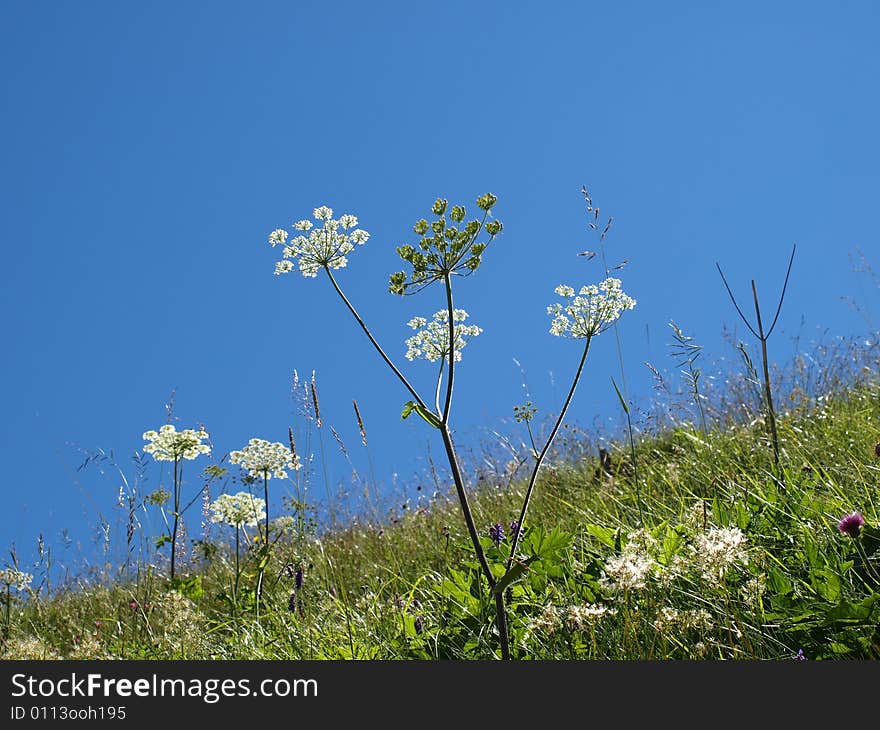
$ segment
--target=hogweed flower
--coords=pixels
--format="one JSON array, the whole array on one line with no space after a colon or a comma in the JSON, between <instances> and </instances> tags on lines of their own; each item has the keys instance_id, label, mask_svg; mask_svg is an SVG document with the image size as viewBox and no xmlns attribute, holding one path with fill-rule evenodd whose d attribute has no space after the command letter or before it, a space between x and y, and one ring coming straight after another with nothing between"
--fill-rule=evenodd
<instances>
[{"instance_id":1,"label":"hogweed flower","mask_svg":"<svg viewBox=\"0 0 880 730\"><path fill-rule=\"evenodd\" d=\"M293 454L288 446L279 442L271 443L267 440L252 438L242 450L238 450L230 452L230 464L240 464L252 477L275 478L283 479L288 477L286 469L300 470L301 466L300 458Z\"/></svg>"},{"instance_id":2,"label":"hogweed flower","mask_svg":"<svg viewBox=\"0 0 880 730\"><path fill-rule=\"evenodd\" d=\"M151 454L156 461L174 461L181 458L189 460L193 460L202 454L211 454L210 446L201 442L209 438L208 433L203 429L196 430L188 429L178 432L173 424L165 424L157 431L151 430L143 433L143 440L151 442L144 447L144 452Z\"/></svg>"},{"instance_id":3,"label":"hogweed flower","mask_svg":"<svg viewBox=\"0 0 880 730\"><path fill-rule=\"evenodd\" d=\"M565 304L555 303L548 306L547 313L553 317L550 330L552 335L577 339L590 338L608 329L621 315L623 311L634 308L637 301L622 292L620 279L609 277L598 285L583 286L578 293L571 286L561 285L555 288L556 294L568 300Z\"/></svg>"},{"instance_id":4,"label":"hogweed flower","mask_svg":"<svg viewBox=\"0 0 880 730\"><path fill-rule=\"evenodd\" d=\"M288 241L288 233L282 229L276 229L269 234L268 241L273 246L284 245L283 258L276 264L275 275L291 272L294 267L294 260L298 259L298 266L304 277L316 277L319 270L325 267L336 269L345 267L348 261L347 257L355 248L355 244L362 245L369 239L369 233L356 227L359 221L354 215L344 214L337 220L333 218L333 210L326 206L321 206L313 210L313 216L321 224L317 227L307 219L296 222L292 227L301 233Z\"/></svg>"},{"instance_id":5,"label":"hogweed flower","mask_svg":"<svg viewBox=\"0 0 880 730\"><path fill-rule=\"evenodd\" d=\"M430 322L422 317L415 317L408 322L408 326L417 331L415 335L407 339L405 343L407 347L406 358L412 361L418 357L432 362L449 357L449 338L448 309L437 311ZM456 362L461 360L461 351L467 343L466 339L478 336L483 331L479 326L461 324L469 315L464 309L453 309L454 345L455 349L454 358Z\"/></svg>"},{"instance_id":6,"label":"hogweed flower","mask_svg":"<svg viewBox=\"0 0 880 730\"><path fill-rule=\"evenodd\" d=\"M840 532L846 534L852 538L856 538L865 524L865 519L860 513L855 511L841 518L838 523L838 528Z\"/></svg>"},{"instance_id":7,"label":"hogweed flower","mask_svg":"<svg viewBox=\"0 0 880 730\"><path fill-rule=\"evenodd\" d=\"M281 515L272 520L270 527L271 531L277 535L291 535L295 533L296 529L296 522L292 515Z\"/></svg>"},{"instance_id":8,"label":"hogweed flower","mask_svg":"<svg viewBox=\"0 0 880 730\"><path fill-rule=\"evenodd\" d=\"M9 588L13 588L19 591L23 591L29 587L33 579L33 575L28 573L23 572L16 569L7 568L0 571L0 585L4 585Z\"/></svg>"},{"instance_id":9,"label":"hogweed flower","mask_svg":"<svg viewBox=\"0 0 880 730\"><path fill-rule=\"evenodd\" d=\"M437 281L453 275L466 276L477 270L481 264L482 254L503 227L499 220L486 221L491 209L497 203L497 197L488 193L476 199L477 206L483 213L482 220L475 219L465 223L466 211L465 206L455 205L449 208L447 199L437 199L432 206L432 214L437 218L430 223L425 218L418 221L412 230L421 238L416 245L407 244L397 248L397 254L413 269L409 275L402 271L391 274L389 291L404 296L412 288L418 291ZM487 242L477 242L482 230L489 234Z\"/></svg>"},{"instance_id":10,"label":"hogweed flower","mask_svg":"<svg viewBox=\"0 0 880 730\"><path fill-rule=\"evenodd\" d=\"M240 492L234 495L226 494L220 495L211 506L212 514L211 521L217 523L224 523L237 528L244 526L256 527L265 517L265 501L246 492Z\"/></svg>"}]
</instances>

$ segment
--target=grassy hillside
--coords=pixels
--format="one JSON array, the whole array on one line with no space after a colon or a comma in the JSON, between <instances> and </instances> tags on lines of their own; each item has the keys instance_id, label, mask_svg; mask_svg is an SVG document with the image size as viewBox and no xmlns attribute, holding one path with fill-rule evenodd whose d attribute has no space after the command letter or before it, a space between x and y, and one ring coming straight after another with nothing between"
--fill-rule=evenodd
<instances>
[{"instance_id":1,"label":"grassy hillside","mask_svg":"<svg viewBox=\"0 0 880 730\"><path fill-rule=\"evenodd\" d=\"M636 438L634 453L625 439L600 461L586 433L567 426L538 485L518 556L524 570L506 591L513 657L524 659L781 659L878 658L880 654L880 399L876 351L853 359L850 353L830 355L812 375L804 359L787 375L779 421L780 466L777 471L760 407L749 405L749 377L730 384L723 397L713 397L704 428L667 414ZM101 575L50 590L38 567L32 577L3 572L2 658L311 659L487 659L498 655L493 603L474 557L453 492L414 508L400 509L383 521L362 517L318 536L306 505L291 503L287 517L272 523L268 552L247 528L240 530L237 560L233 526L214 525L210 540L190 541L173 582L158 562L129 553L128 564L103 566ZM500 576L510 548L511 526L521 504L525 469L514 460L499 472L483 474L472 489L474 513L490 563Z\"/></svg>"}]
</instances>

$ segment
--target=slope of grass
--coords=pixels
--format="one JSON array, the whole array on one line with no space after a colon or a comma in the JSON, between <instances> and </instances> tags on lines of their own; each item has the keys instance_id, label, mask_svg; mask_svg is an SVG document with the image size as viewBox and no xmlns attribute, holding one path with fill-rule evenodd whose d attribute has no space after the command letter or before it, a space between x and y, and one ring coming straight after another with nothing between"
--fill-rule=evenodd
<instances>
[{"instance_id":1,"label":"slope of grass","mask_svg":"<svg viewBox=\"0 0 880 730\"><path fill-rule=\"evenodd\" d=\"M809 397L801 386L789 388L788 411L779 416L782 469L777 473L761 416L715 418L707 431L671 420L635 443L644 521L640 523L629 444L612 447L610 463L584 456L586 435L569 427L539 483L518 559L523 570L507 589L513 657L525 659L877 658L880 654L880 461L875 453L880 417L880 387L872 374L861 372L844 387L838 382ZM1 658L250 659L485 659L497 656L492 600L472 554L457 504L441 497L386 524L364 520L318 536L301 509L275 527L261 588L257 585L263 548L251 540L240 547L238 580L233 544L226 538L196 544L174 583L147 559L107 573L116 577L50 592L6 586L3 602ZM501 575L524 486L512 464L506 479L481 479L472 501L489 559ZM840 518L858 511L866 523L847 534L838 527ZM727 412L745 407L733 394ZM489 527L498 524L505 535L490 537Z\"/></svg>"}]
</instances>

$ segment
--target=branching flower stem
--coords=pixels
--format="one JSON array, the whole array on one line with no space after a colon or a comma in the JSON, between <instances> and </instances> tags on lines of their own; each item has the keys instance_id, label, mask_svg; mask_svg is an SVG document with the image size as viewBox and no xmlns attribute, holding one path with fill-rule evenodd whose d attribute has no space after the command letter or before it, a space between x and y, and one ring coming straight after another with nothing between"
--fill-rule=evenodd
<instances>
[{"instance_id":1,"label":"branching flower stem","mask_svg":"<svg viewBox=\"0 0 880 730\"><path fill-rule=\"evenodd\" d=\"M563 421L572 400L584 367L591 343L592 337L587 337L582 355L566 399L545 445L537 457L530 477L523 504L518 521L519 529L515 531L506 568L507 572L511 569L523 530L524 523L534 487L541 467Z\"/></svg>"},{"instance_id":2,"label":"branching flower stem","mask_svg":"<svg viewBox=\"0 0 880 730\"><path fill-rule=\"evenodd\" d=\"M379 354L419 405L426 410L430 410L417 392L390 359L378 343L354 307L342 291L335 279L329 267L325 265L324 268L333 287Z\"/></svg>"},{"instance_id":3,"label":"branching flower stem","mask_svg":"<svg viewBox=\"0 0 880 730\"><path fill-rule=\"evenodd\" d=\"M464 482L462 477L447 421L452 392L455 354L455 339L452 335L448 354L450 369L447 385L446 406L443 414L437 414L441 421L440 430L455 486L465 519L470 537L481 567L490 585L494 589L495 581L482 547L464 486ZM342 291L329 268L325 266L325 270L334 288L379 354L419 405L426 411L431 411L416 390L388 357L354 307ZM454 324L451 306L451 284L448 274L444 279L447 286L447 303L450 309L449 323L451 336Z\"/></svg>"}]
</instances>

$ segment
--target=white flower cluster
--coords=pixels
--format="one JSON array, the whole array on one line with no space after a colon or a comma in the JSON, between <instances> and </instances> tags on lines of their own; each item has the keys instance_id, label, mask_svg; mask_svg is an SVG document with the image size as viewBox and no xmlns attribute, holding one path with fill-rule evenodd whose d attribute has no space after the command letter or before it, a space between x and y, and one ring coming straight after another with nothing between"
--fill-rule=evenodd
<instances>
[{"instance_id":1,"label":"white flower cluster","mask_svg":"<svg viewBox=\"0 0 880 730\"><path fill-rule=\"evenodd\" d=\"M656 564L654 560L647 555L635 552L629 552L625 550L622 554L610 557L604 565L604 575L600 582L607 588L614 592L623 592L644 589L653 568Z\"/></svg>"},{"instance_id":2,"label":"white flower cluster","mask_svg":"<svg viewBox=\"0 0 880 730\"><path fill-rule=\"evenodd\" d=\"M704 609L678 609L669 606L660 608L653 623L655 629L661 632L666 632L674 630L710 630L713 624L712 617L710 613Z\"/></svg>"},{"instance_id":3,"label":"white flower cluster","mask_svg":"<svg viewBox=\"0 0 880 730\"><path fill-rule=\"evenodd\" d=\"M344 214L337 220L333 218L333 210L325 205L314 209L313 217L321 223L320 227L315 227L313 223L307 219L296 222L292 227L302 233L288 242L288 233L282 229L277 229L271 232L268 239L271 246L284 245L283 258L276 264L275 275L291 272L294 268L293 259L298 259L299 270L305 277L315 277L320 269L326 266L335 270L347 266L347 255L353 251L356 244L361 245L367 242L369 235L365 230L355 228L359 221L354 215Z\"/></svg>"},{"instance_id":4,"label":"white flower cluster","mask_svg":"<svg viewBox=\"0 0 880 730\"><path fill-rule=\"evenodd\" d=\"M410 360L417 358L422 358L432 362L448 357L449 349L449 326L448 309L437 311L430 322L422 317L415 317L408 322L408 326L417 331L416 335L406 340L407 349L406 358ZM461 361L461 351L466 343L465 337L477 337L483 330L477 326L460 324L470 315L462 309L453 309L454 342L455 352L454 357L455 361Z\"/></svg>"},{"instance_id":5,"label":"white flower cluster","mask_svg":"<svg viewBox=\"0 0 880 730\"><path fill-rule=\"evenodd\" d=\"M254 496L247 492L240 492L234 495L226 494L220 495L211 505L212 514L211 521L217 523L224 523L236 527L248 526L255 527L266 518L265 508L266 504L264 500Z\"/></svg>"},{"instance_id":6,"label":"white flower cluster","mask_svg":"<svg viewBox=\"0 0 880 730\"><path fill-rule=\"evenodd\" d=\"M544 606L541 613L529 622L529 629L548 635L552 635L560 626L561 615L559 609L551 604Z\"/></svg>"},{"instance_id":7,"label":"white flower cluster","mask_svg":"<svg viewBox=\"0 0 880 730\"><path fill-rule=\"evenodd\" d=\"M762 573L749 579L740 589L740 594L744 602L750 605L759 606L766 589L766 575Z\"/></svg>"},{"instance_id":8,"label":"white flower cluster","mask_svg":"<svg viewBox=\"0 0 880 730\"><path fill-rule=\"evenodd\" d=\"M9 568L0 570L0 585L12 587L19 591L26 589L31 583L34 575L14 569Z\"/></svg>"},{"instance_id":9,"label":"white flower cluster","mask_svg":"<svg viewBox=\"0 0 880 730\"><path fill-rule=\"evenodd\" d=\"M298 455L294 455L288 446L278 442L271 443L267 440L252 438L242 450L238 450L230 452L230 463L239 464L254 477L277 478L282 479L287 478L286 469L300 470L301 464Z\"/></svg>"},{"instance_id":10,"label":"white flower cluster","mask_svg":"<svg viewBox=\"0 0 880 730\"><path fill-rule=\"evenodd\" d=\"M566 304L556 303L549 305L546 312L553 317L550 332L555 336L576 338L589 338L606 330L619 318L623 311L635 307L636 301L624 293L621 288L621 280L614 278L607 278L597 286L591 285L582 287L577 295L572 287L565 285L558 286L555 290L556 294L570 300Z\"/></svg>"},{"instance_id":11,"label":"white flower cluster","mask_svg":"<svg viewBox=\"0 0 880 730\"><path fill-rule=\"evenodd\" d=\"M707 532L698 534L690 548L690 565L698 570L704 579L713 583L719 583L729 569L736 564L745 564L748 560L748 555L746 547L746 537L739 528L712 528Z\"/></svg>"},{"instance_id":12,"label":"white flower cluster","mask_svg":"<svg viewBox=\"0 0 880 730\"><path fill-rule=\"evenodd\" d=\"M283 515L274 519L270 524L270 528L273 533L280 535L291 535L295 533L296 527L296 522L293 516L289 515Z\"/></svg>"},{"instance_id":13,"label":"white flower cluster","mask_svg":"<svg viewBox=\"0 0 880 730\"><path fill-rule=\"evenodd\" d=\"M623 592L633 590L645 589L647 581L655 567L659 567L655 560L651 557L651 553L657 546L657 540L646 530L640 529L630 533L622 553L608 558L604 566L604 576L600 581L605 587L614 592Z\"/></svg>"},{"instance_id":14,"label":"white flower cluster","mask_svg":"<svg viewBox=\"0 0 880 730\"><path fill-rule=\"evenodd\" d=\"M587 604L580 606L569 606L565 616L568 627L571 631L585 631L591 628L606 616L612 616L616 614L616 609L610 608L601 604Z\"/></svg>"},{"instance_id":15,"label":"white flower cluster","mask_svg":"<svg viewBox=\"0 0 880 730\"><path fill-rule=\"evenodd\" d=\"M211 454L210 446L200 443L210 436L202 428L198 431L188 429L178 432L172 424L166 424L161 427L158 432L151 430L143 433L143 440L152 442L144 446L144 451L152 455L158 461L173 461L180 458L191 460L196 458L201 454Z\"/></svg>"}]
</instances>

